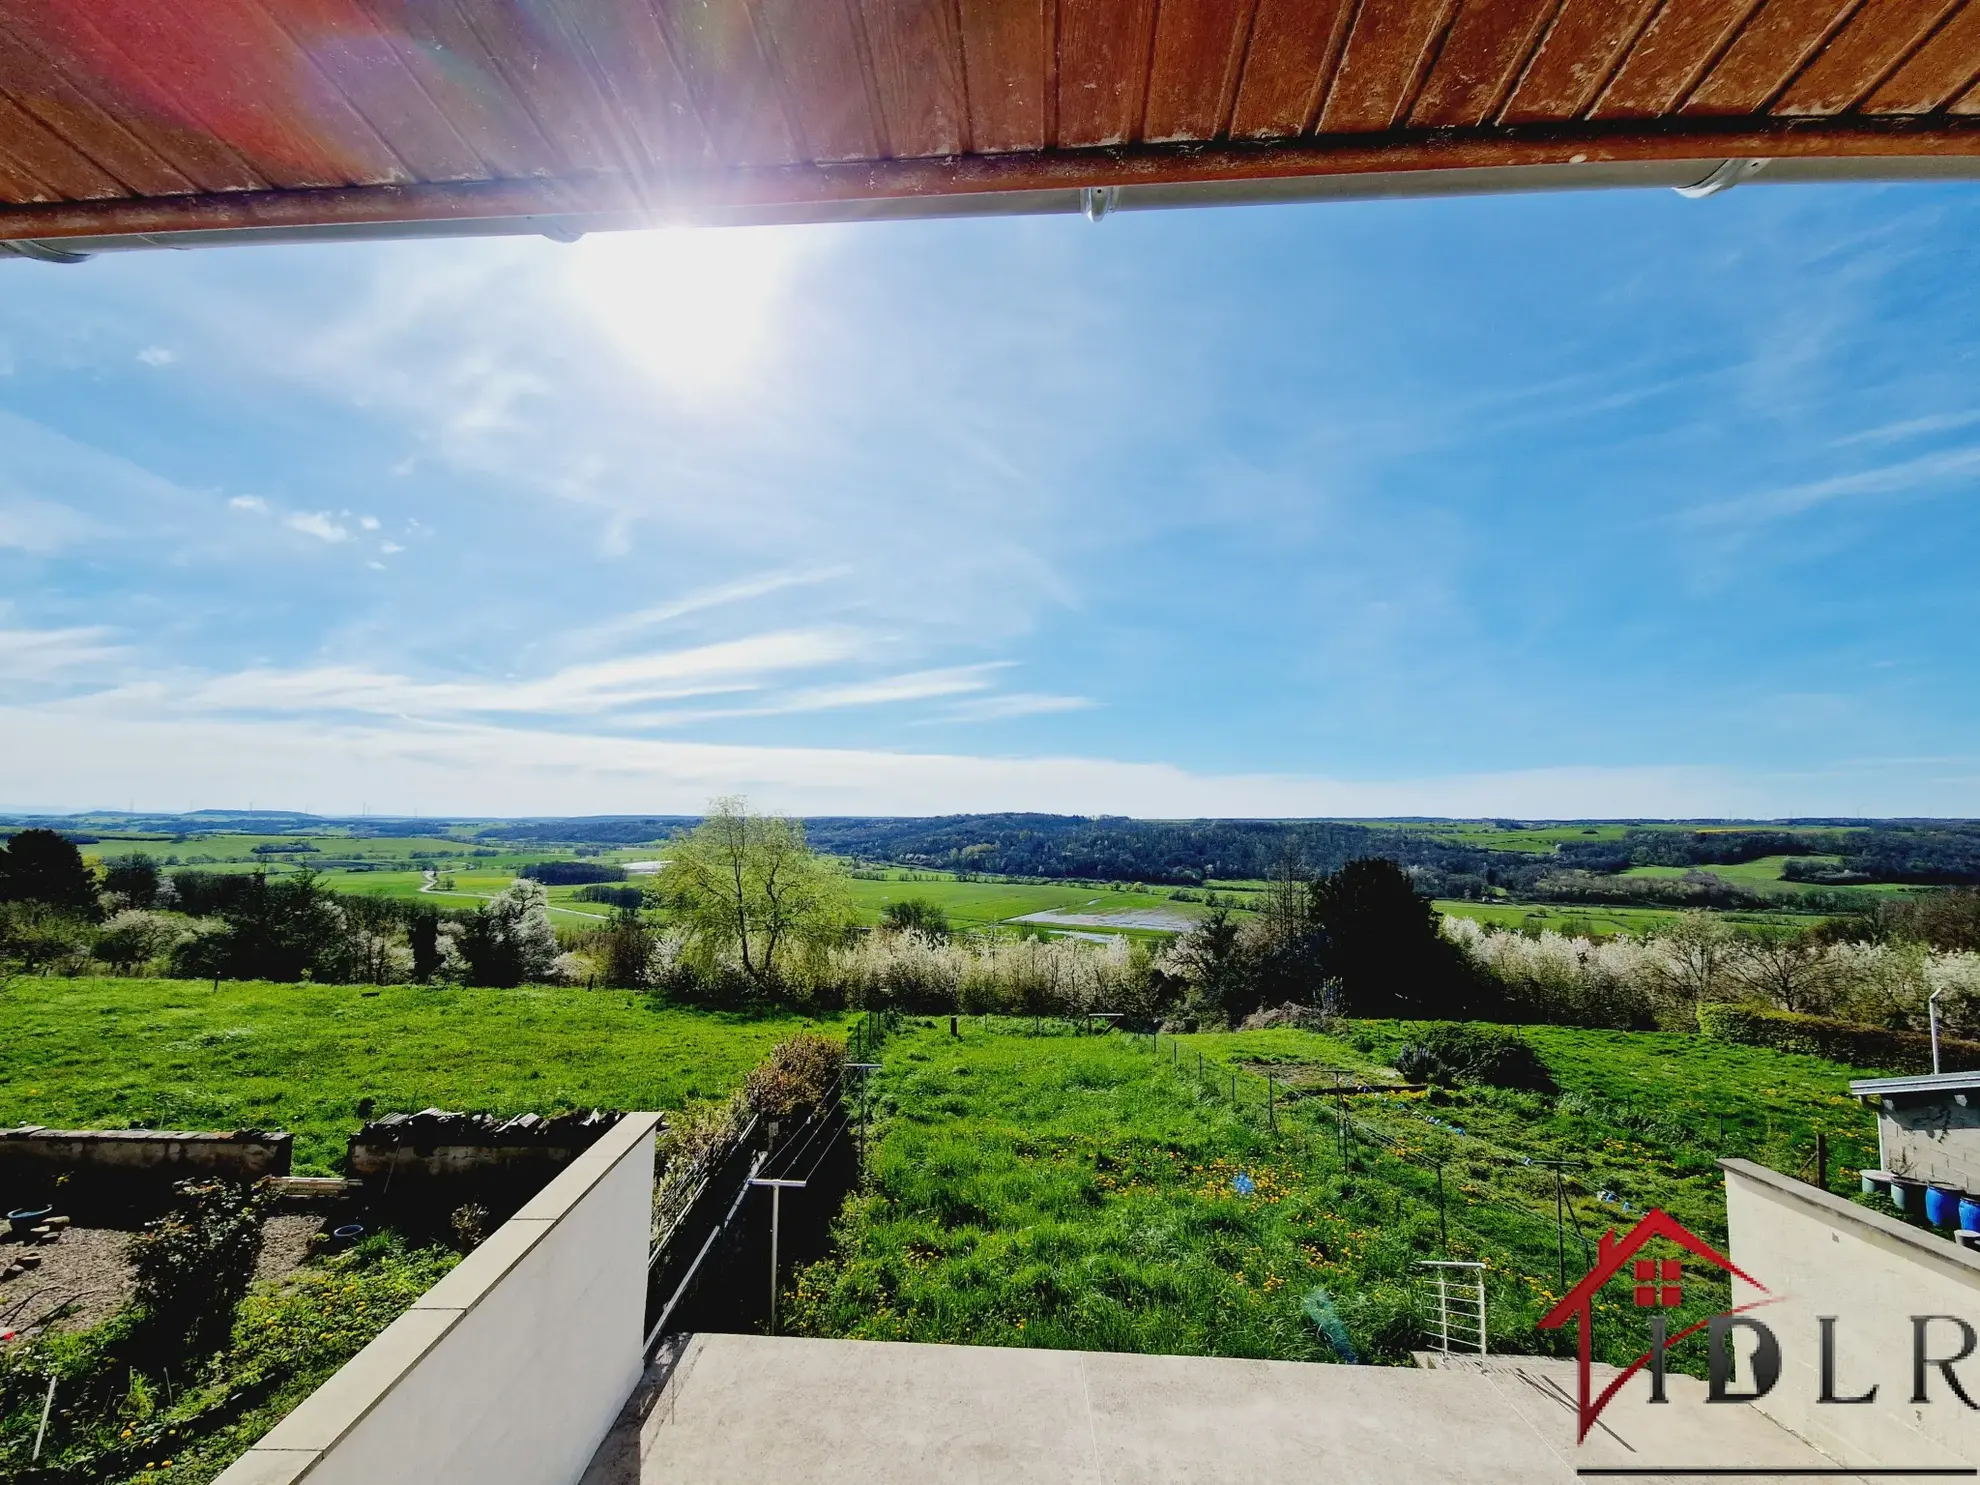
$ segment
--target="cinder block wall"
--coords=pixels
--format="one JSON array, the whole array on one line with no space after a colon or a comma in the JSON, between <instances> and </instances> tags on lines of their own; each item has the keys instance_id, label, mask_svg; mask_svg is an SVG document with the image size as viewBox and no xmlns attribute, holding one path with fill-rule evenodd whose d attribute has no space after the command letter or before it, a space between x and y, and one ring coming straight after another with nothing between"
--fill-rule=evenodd
<instances>
[{"instance_id":1,"label":"cinder block wall","mask_svg":"<svg viewBox=\"0 0 1980 1485\"><path fill-rule=\"evenodd\" d=\"M1980 1107L1963 1107L1954 1102L1950 1093L1928 1101L1894 1101L1898 1106L1879 1110L1880 1151L1883 1162L1893 1172L1980 1195Z\"/></svg>"}]
</instances>

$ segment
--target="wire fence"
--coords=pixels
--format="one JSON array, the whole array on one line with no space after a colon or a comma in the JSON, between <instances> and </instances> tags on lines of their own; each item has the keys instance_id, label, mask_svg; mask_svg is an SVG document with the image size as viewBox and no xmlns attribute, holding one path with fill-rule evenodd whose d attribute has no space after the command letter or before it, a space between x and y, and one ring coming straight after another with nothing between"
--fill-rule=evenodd
<instances>
[{"instance_id":1,"label":"wire fence","mask_svg":"<svg viewBox=\"0 0 1980 1485\"><path fill-rule=\"evenodd\" d=\"M1180 1039L1155 1033L1139 1033L1134 1041L1177 1074L1229 1099L1235 1113L1293 1144L1306 1161L1331 1145L1332 1161L1346 1179L1358 1173L1379 1177L1401 1220L1407 1203L1421 1215L1435 1214L1441 1250L1495 1255L1506 1267L1536 1280L1546 1267L1564 1290L1570 1272L1593 1267L1599 1233L1645 1214L1591 1177L1597 1162L1513 1151L1422 1109L1389 1102L1375 1117L1349 1102L1368 1094L1414 1090L1416 1085L1376 1084L1361 1069L1301 1067L1304 1075L1332 1076L1335 1086L1284 1083L1270 1071L1208 1059ZM1602 1123L1668 1149L1677 1146L1708 1158L1727 1153L1733 1135L1745 1153L1769 1157L1765 1162L1825 1185L1829 1171L1868 1149L1874 1165L1874 1141L1852 1132L1823 1130L1787 1146L1770 1120L1758 1139L1743 1118L1696 1123L1594 1094L1561 1094L1556 1111Z\"/></svg>"}]
</instances>

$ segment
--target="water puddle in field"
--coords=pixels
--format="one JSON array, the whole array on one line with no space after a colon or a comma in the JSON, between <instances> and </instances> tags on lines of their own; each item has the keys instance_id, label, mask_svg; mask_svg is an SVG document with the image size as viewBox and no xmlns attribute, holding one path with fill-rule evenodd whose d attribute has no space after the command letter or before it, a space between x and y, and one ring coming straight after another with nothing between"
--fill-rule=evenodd
<instances>
[{"instance_id":1,"label":"water puddle in field","mask_svg":"<svg viewBox=\"0 0 1980 1485\"><path fill-rule=\"evenodd\" d=\"M1062 927L1115 928L1136 928L1183 933L1195 926L1195 920L1182 914L1156 909L1134 909L1099 913L1080 913L1057 910L1047 910L1005 920L1014 923Z\"/></svg>"}]
</instances>

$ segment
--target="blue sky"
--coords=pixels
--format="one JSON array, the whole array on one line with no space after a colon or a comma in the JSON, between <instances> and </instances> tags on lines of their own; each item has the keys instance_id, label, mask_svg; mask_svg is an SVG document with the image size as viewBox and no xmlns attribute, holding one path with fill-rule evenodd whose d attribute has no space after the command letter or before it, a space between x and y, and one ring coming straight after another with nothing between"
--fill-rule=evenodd
<instances>
[{"instance_id":1,"label":"blue sky","mask_svg":"<svg viewBox=\"0 0 1980 1485\"><path fill-rule=\"evenodd\" d=\"M1980 192L1971 187L1753 186L1700 202L1657 191L696 233L161 253L0 267L0 805L290 808L484 814L691 811L719 792L810 814L1019 808L1145 814L1980 814L1974 664L1980 546Z\"/></svg>"}]
</instances>

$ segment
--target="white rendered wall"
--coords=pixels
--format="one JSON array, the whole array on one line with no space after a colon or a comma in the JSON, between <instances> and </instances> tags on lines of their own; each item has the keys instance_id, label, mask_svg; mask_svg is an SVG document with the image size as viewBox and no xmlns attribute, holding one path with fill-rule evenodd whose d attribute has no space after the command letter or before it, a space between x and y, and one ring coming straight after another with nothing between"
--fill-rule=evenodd
<instances>
[{"instance_id":1,"label":"white rendered wall","mask_svg":"<svg viewBox=\"0 0 1980 1485\"><path fill-rule=\"evenodd\" d=\"M1725 1160L1730 1258L1780 1299L1750 1312L1778 1337L1782 1362L1779 1384L1754 1406L1842 1463L1862 1467L1980 1464L1980 1415L1954 1397L1936 1367L1927 1368L1928 1404L1913 1406L1913 1315L1959 1316L1980 1331L1980 1258L1949 1240L1748 1162ZM1836 1395L1857 1396L1876 1384L1877 1398L1868 1404L1821 1404L1819 1316L1835 1316ZM1940 1322L1928 1329L1930 1355L1950 1356L1960 1348L1957 1327ZM1954 1369L1970 1396L1980 1402L1980 1351ZM1735 1279L1735 1305L1770 1297ZM1747 1385L1743 1364L1737 1386Z\"/></svg>"},{"instance_id":2,"label":"white rendered wall","mask_svg":"<svg viewBox=\"0 0 1980 1485\"><path fill-rule=\"evenodd\" d=\"M220 1485L570 1485L577 1481L641 1376L656 1115L631 1113L221 1476Z\"/></svg>"}]
</instances>

